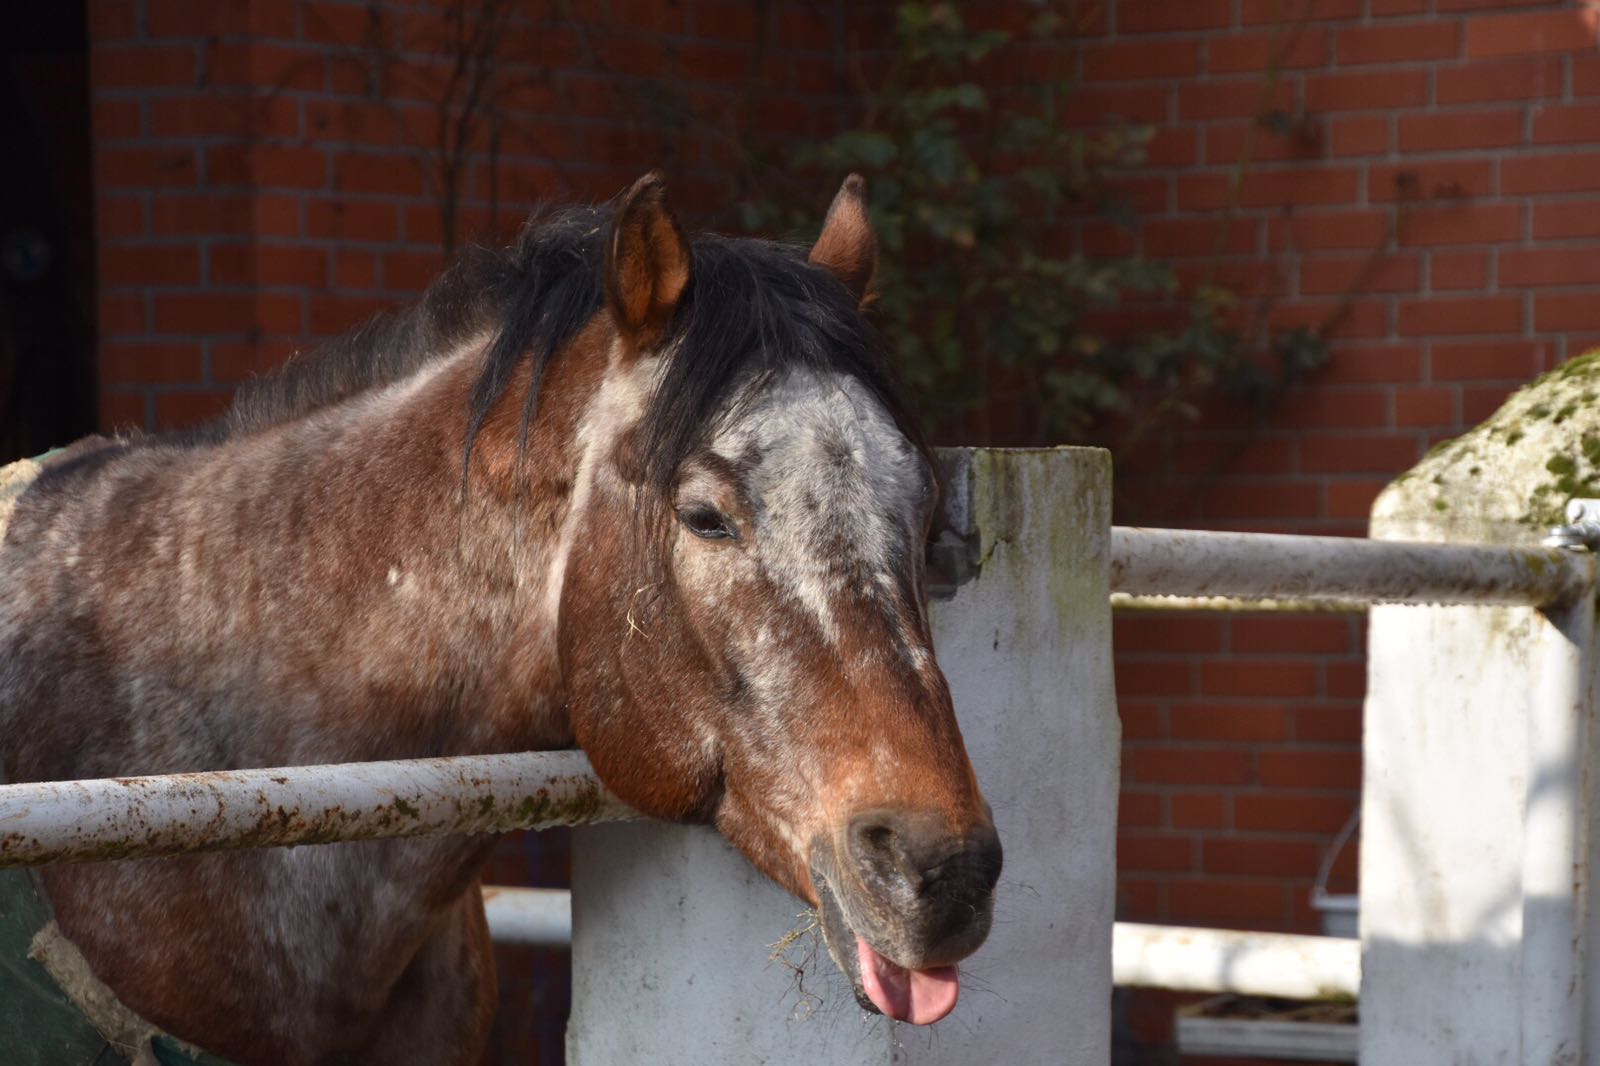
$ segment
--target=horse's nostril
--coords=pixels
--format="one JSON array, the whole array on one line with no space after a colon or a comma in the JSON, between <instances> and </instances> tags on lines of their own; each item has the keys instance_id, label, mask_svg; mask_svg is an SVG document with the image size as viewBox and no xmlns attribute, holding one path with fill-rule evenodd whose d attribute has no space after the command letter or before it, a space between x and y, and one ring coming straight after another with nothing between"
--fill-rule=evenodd
<instances>
[{"instance_id":1,"label":"horse's nostril","mask_svg":"<svg viewBox=\"0 0 1600 1066\"><path fill-rule=\"evenodd\" d=\"M864 872L880 879L902 878L911 881L914 886L920 882L921 874L906 852L903 840L906 828L903 819L888 812L879 811L862 814L852 820L848 838L851 857Z\"/></svg>"},{"instance_id":2,"label":"horse's nostril","mask_svg":"<svg viewBox=\"0 0 1600 1066\"><path fill-rule=\"evenodd\" d=\"M943 818L931 813L879 809L859 813L851 822L847 840L851 859L864 877L888 884L899 884L919 894L951 895L973 900L988 894L998 876L1001 860L1000 840L991 825L978 828L964 838L952 835Z\"/></svg>"}]
</instances>

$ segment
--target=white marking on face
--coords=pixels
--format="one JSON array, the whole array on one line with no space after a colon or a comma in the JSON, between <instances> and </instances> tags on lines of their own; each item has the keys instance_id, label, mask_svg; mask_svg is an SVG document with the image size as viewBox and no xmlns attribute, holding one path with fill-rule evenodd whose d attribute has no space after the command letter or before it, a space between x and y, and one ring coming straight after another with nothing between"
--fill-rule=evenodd
<instances>
[{"instance_id":1,"label":"white marking on face","mask_svg":"<svg viewBox=\"0 0 1600 1066\"><path fill-rule=\"evenodd\" d=\"M549 570L550 577L545 590L544 615L553 625L558 616L566 568L577 533L587 520L586 512L597 487L613 482L618 478L609 460L619 436L640 421L654 385L661 358L649 355L625 362L623 342L614 340L605 376L579 420L575 436L579 449L579 460L573 486L571 500L557 536Z\"/></svg>"},{"instance_id":2,"label":"white marking on face","mask_svg":"<svg viewBox=\"0 0 1600 1066\"><path fill-rule=\"evenodd\" d=\"M386 580L389 586L394 586L398 584L401 578L400 571L394 567L390 567L387 572Z\"/></svg>"},{"instance_id":3,"label":"white marking on face","mask_svg":"<svg viewBox=\"0 0 1600 1066\"><path fill-rule=\"evenodd\" d=\"M884 409L860 382L848 375L800 369L791 371L746 407L744 416L717 432L710 445L718 456L739 466L755 465L745 480L755 506L761 568L774 583L808 611L830 644L840 639L833 605L841 593L874 594L873 588L851 583L851 575L869 574L874 585L885 593L895 588L894 569L902 565L918 531L907 525L919 517L924 485L923 461Z\"/></svg>"}]
</instances>

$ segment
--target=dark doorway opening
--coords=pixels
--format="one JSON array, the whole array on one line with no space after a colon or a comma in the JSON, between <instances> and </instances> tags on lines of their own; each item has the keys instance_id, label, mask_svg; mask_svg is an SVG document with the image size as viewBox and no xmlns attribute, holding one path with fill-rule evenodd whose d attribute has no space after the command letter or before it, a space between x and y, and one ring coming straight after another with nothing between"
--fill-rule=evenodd
<instances>
[{"instance_id":1,"label":"dark doorway opening","mask_svg":"<svg viewBox=\"0 0 1600 1066\"><path fill-rule=\"evenodd\" d=\"M94 257L87 24L84 4L0 5L0 142L6 158L0 168L0 463L38 453L94 431L97 411L94 321Z\"/></svg>"}]
</instances>

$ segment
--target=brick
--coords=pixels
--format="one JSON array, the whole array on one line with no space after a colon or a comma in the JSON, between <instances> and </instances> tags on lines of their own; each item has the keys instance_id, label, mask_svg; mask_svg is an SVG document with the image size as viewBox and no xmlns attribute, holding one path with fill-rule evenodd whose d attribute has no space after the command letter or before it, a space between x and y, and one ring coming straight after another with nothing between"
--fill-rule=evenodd
<instances>
[{"instance_id":1,"label":"brick","mask_svg":"<svg viewBox=\"0 0 1600 1066\"><path fill-rule=\"evenodd\" d=\"M1245 26L1268 25L1275 26L1284 23L1285 13L1282 0L1240 0L1240 23ZM1328 22L1337 20L1357 18L1362 15L1363 0L1317 0L1315 7L1315 17L1318 22Z\"/></svg>"},{"instance_id":2,"label":"brick","mask_svg":"<svg viewBox=\"0 0 1600 1066\"><path fill-rule=\"evenodd\" d=\"M1532 233L1535 240L1571 239L1600 237L1600 198L1550 203L1537 203L1533 205Z\"/></svg>"},{"instance_id":3,"label":"brick","mask_svg":"<svg viewBox=\"0 0 1600 1066\"><path fill-rule=\"evenodd\" d=\"M1430 363L1431 378L1438 381L1509 380L1527 380L1539 372L1542 356L1542 346L1535 342L1509 341L1505 342L1451 343L1434 343Z\"/></svg>"},{"instance_id":4,"label":"brick","mask_svg":"<svg viewBox=\"0 0 1600 1066\"><path fill-rule=\"evenodd\" d=\"M1419 207L1411 211L1400 226L1398 242L1401 246L1412 247L1505 242L1517 239L1522 231L1522 207L1513 203L1492 203L1460 202L1431 207Z\"/></svg>"},{"instance_id":5,"label":"brick","mask_svg":"<svg viewBox=\"0 0 1600 1066\"><path fill-rule=\"evenodd\" d=\"M1244 176L1239 186L1238 203L1246 207L1285 207L1340 204L1354 201L1358 195L1360 174L1356 169L1321 166L1315 169L1254 170ZM1181 210L1207 210L1222 207L1227 203L1228 179L1221 175L1184 175L1178 180L1178 202Z\"/></svg>"},{"instance_id":6,"label":"brick","mask_svg":"<svg viewBox=\"0 0 1600 1066\"><path fill-rule=\"evenodd\" d=\"M91 138L97 152L111 143L140 137L143 132L143 118L141 104L139 100L105 99L93 99L91 107ZM97 176L98 184L104 189L110 176Z\"/></svg>"},{"instance_id":7,"label":"brick","mask_svg":"<svg viewBox=\"0 0 1600 1066\"><path fill-rule=\"evenodd\" d=\"M1232 0L1190 0L1182 4L1149 3L1145 0L1120 0L1117 4L1117 28L1119 33L1140 33L1214 29L1230 26L1232 19Z\"/></svg>"},{"instance_id":8,"label":"brick","mask_svg":"<svg viewBox=\"0 0 1600 1066\"><path fill-rule=\"evenodd\" d=\"M1600 248L1591 245L1573 247L1522 249L1502 249L1499 253L1498 281L1502 287L1574 285L1600 283Z\"/></svg>"},{"instance_id":9,"label":"brick","mask_svg":"<svg viewBox=\"0 0 1600 1066\"><path fill-rule=\"evenodd\" d=\"M1083 70L1085 79L1091 82L1186 78L1197 74L1200 62L1200 47L1198 41L1147 41L1090 45L1084 49Z\"/></svg>"},{"instance_id":10,"label":"brick","mask_svg":"<svg viewBox=\"0 0 1600 1066\"><path fill-rule=\"evenodd\" d=\"M1475 61L1455 68L1441 68L1434 70L1435 100L1440 105L1476 103L1504 100L1530 100L1561 96L1563 89L1563 76L1559 60L1542 57L1494 62Z\"/></svg>"},{"instance_id":11,"label":"brick","mask_svg":"<svg viewBox=\"0 0 1600 1066\"><path fill-rule=\"evenodd\" d=\"M427 190L423 172L417 159L411 155L383 156L343 152L336 160L334 171L334 188L345 193L361 194L365 193L413 197L421 197Z\"/></svg>"},{"instance_id":12,"label":"brick","mask_svg":"<svg viewBox=\"0 0 1600 1066\"><path fill-rule=\"evenodd\" d=\"M1246 254L1254 252L1258 247L1260 224L1254 219L1185 218L1181 219L1155 218L1144 223L1140 228L1146 255L1163 259L1200 256L1208 257L1219 251L1223 254Z\"/></svg>"},{"instance_id":13,"label":"brick","mask_svg":"<svg viewBox=\"0 0 1600 1066\"><path fill-rule=\"evenodd\" d=\"M1251 775L1250 757L1247 751L1235 748L1209 747L1166 748L1135 749L1126 752L1124 762L1132 781L1158 784L1215 785L1237 785L1249 783Z\"/></svg>"},{"instance_id":14,"label":"brick","mask_svg":"<svg viewBox=\"0 0 1600 1066\"><path fill-rule=\"evenodd\" d=\"M221 383L235 382L270 372L280 367L300 349L288 341L272 341L253 339L246 342L211 341L210 357L212 380Z\"/></svg>"},{"instance_id":15,"label":"brick","mask_svg":"<svg viewBox=\"0 0 1600 1066\"><path fill-rule=\"evenodd\" d=\"M1278 481L1274 482L1243 484L1218 484L1208 490L1201 501L1202 512L1209 519L1292 519L1317 517L1319 510L1319 499L1316 485L1304 482Z\"/></svg>"},{"instance_id":16,"label":"brick","mask_svg":"<svg viewBox=\"0 0 1600 1066\"><path fill-rule=\"evenodd\" d=\"M209 279L213 284L230 285L295 285L318 290L327 285L327 253L324 249L297 245L238 245L220 244L212 247L209 256Z\"/></svg>"},{"instance_id":17,"label":"brick","mask_svg":"<svg viewBox=\"0 0 1600 1066\"><path fill-rule=\"evenodd\" d=\"M1206 130L1205 161L1212 164L1232 164L1244 159L1260 162L1316 158L1321 152L1321 130L1312 129L1307 136L1276 134L1252 120L1235 123L1212 123Z\"/></svg>"},{"instance_id":18,"label":"brick","mask_svg":"<svg viewBox=\"0 0 1600 1066\"><path fill-rule=\"evenodd\" d=\"M1533 112L1532 144L1568 144L1600 142L1600 103L1567 105L1546 105Z\"/></svg>"},{"instance_id":19,"label":"brick","mask_svg":"<svg viewBox=\"0 0 1600 1066\"><path fill-rule=\"evenodd\" d=\"M1370 255L1305 258L1300 265L1300 291L1305 294L1342 294L1348 292L1416 292L1421 286L1421 256L1402 254L1375 258Z\"/></svg>"},{"instance_id":20,"label":"brick","mask_svg":"<svg viewBox=\"0 0 1600 1066\"><path fill-rule=\"evenodd\" d=\"M113 292L102 288L97 297L97 323L101 337L109 337L142 334L148 331L148 317L146 311L146 302L138 292Z\"/></svg>"},{"instance_id":21,"label":"brick","mask_svg":"<svg viewBox=\"0 0 1600 1066\"><path fill-rule=\"evenodd\" d=\"M106 385L195 383L203 380L204 372L203 352L198 344L167 343L132 343L120 341L112 341L101 344L99 367L101 384Z\"/></svg>"},{"instance_id":22,"label":"brick","mask_svg":"<svg viewBox=\"0 0 1600 1066\"><path fill-rule=\"evenodd\" d=\"M1274 110L1292 113L1295 105L1293 86L1286 81L1279 83L1269 94L1264 89L1260 78L1183 83L1178 88L1179 118L1185 121L1231 118L1253 118Z\"/></svg>"},{"instance_id":23,"label":"brick","mask_svg":"<svg viewBox=\"0 0 1600 1066\"><path fill-rule=\"evenodd\" d=\"M1474 425L1487 419L1500 408L1511 394L1524 383L1519 381L1495 386L1478 386L1464 387L1462 391L1462 416L1464 425Z\"/></svg>"},{"instance_id":24,"label":"brick","mask_svg":"<svg viewBox=\"0 0 1600 1066\"><path fill-rule=\"evenodd\" d=\"M1505 159L1501 166L1502 193L1506 195L1534 194L1556 192L1594 193L1600 186L1600 153L1583 153L1568 152L1555 156L1526 156Z\"/></svg>"},{"instance_id":25,"label":"brick","mask_svg":"<svg viewBox=\"0 0 1600 1066\"><path fill-rule=\"evenodd\" d=\"M1121 831L1116 838L1118 869L1153 872L1192 872L1195 868L1195 849L1193 840L1187 836L1146 832Z\"/></svg>"},{"instance_id":26,"label":"brick","mask_svg":"<svg viewBox=\"0 0 1600 1066\"><path fill-rule=\"evenodd\" d=\"M1361 699L1365 694L1366 686L1366 668L1364 663L1327 663L1324 669L1327 695L1331 698Z\"/></svg>"},{"instance_id":27,"label":"brick","mask_svg":"<svg viewBox=\"0 0 1600 1066\"><path fill-rule=\"evenodd\" d=\"M1386 241L1393 214L1387 210L1362 210L1358 211L1297 211L1287 221L1275 220L1269 238L1269 246L1313 251L1349 249L1371 249Z\"/></svg>"},{"instance_id":28,"label":"brick","mask_svg":"<svg viewBox=\"0 0 1600 1066\"><path fill-rule=\"evenodd\" d=\"M1281 921L1287 913L1285 886L1275 881L1195 880L1172 880L1168 885L1170 918L1175 921L1203 923L1212 922L1245 924L1258 929L1260 924Z\"/></svg>"},{"instance_id":29,"label":"brick","mask_svg":"<svg viewBox=\"0 0 1600 1066\"><path fill-rule=\"evenodd\" d=\"M95 205L95 235L99 241L106 242L119 238L137 237L147 235L146 212L144 198L139 196L112 196L103 194L97 197Z\"/></svg>"},{"instance_id":30,"label":"brick","mask_svg":"<svg viewBox=\"0 0 1600 1066\"><path fill-rule=\"evenodd\" d=\"M1341 617L1300 617L1276 615L1269 617L1235 617L1231 624L1231 649L1242 654L1256 652L1345 653L1353 650L1349 621Z\"/></svg>"},{"instance_id":31,"label":"brick","mask_svg":"<svg viewBox=\"0 0 1600 1066\"><path fill-rule=\"evenodd\" d=\"M165 430L173 430L191 427L215 419L226 410L232 399L232 392L213 389L164 393L157 394L155 398L155 421L158 428Z\"/></svg>"},{"instance_id":32,"label":"brick","mask_svg":"<svg viewBox=\"0 0 1600 1066\"><path fill-rule=\"evenodd\" d=\"M1428 78L1426 71L1405 70L1389 72L1339 72L1308 75L1305 82L1306 103L1309 108L1319 113L1361 110L1392 111L1399 108L1421 106L1427 102Z\"/></svg>"},{"instance_id":33,"label":"brick","mask_svg":"<svg viewBox=\"0 0 1600 1066\"><path fill-rule=\"evenodd\" d=\"M1301 390L1283 398L1273 416L1273 423L1282 426L1292 434L1311 428L1381 428L1387 424L1387 391L1378 388L1342 386L1320 383L1315 387Z\"/></svg>"},{"instance_id":34,"label":"brick","mask_svg":"<svg viewBox=\"0 0 1600 1066\"><path fill-rule=\"evenodd\" d=\"M1150 124L1161 124L1167 119L1170 90L1166 87L1089 85L1074 92L1062 111L1063 119L1070 123L1088 125L1103 122L1130 122Z\"/></svg>"},{"instance_id":35,"label":"brick","mask_svg":"<svg viewBox=\"0 0 1600 1066\"><path fill-rule=\"evenodd\" d=\"M1600 329L1600 301L1592 291L1583 293L1541 294L1535 297L1534 318L1534 328L1541 331L1586 330Z\"/></svg>"},{"instance_id":36,"label":"brick","mask_svg":"<svg viewBox=\"0 0 1600 1066\"><path fill-rule=\"evenodd\" d=\"M1320 372L1319 381L1324 386L1392 383L1416 381L1421 374L1422 350L1418 345L1362 344L1336 344L1331 348L1329 361Z\"/></svg>"},{"instance_id":37,"label":"brick","mask_svg":"<svg viewBox=\"0 0 1600 1066\"><path fill-rule=\"evenodd\" d=\"M1593 49L1596 39L1595 18L1592 8L1473 17L1466 24L1466 53L1469 58L1535 54Z\"/></svg>"},{"instance_id":38,"label":"brick","mask_svg":"<svg viewBox=\"0 0 1600 1066\"><path fill-rule=\"evenodd\" d=\"M1202 868L1207 873L1244 876L1279 877L1311 877L1315 875L1320 858L1320 848L1313 842L1277 837L1251 837L1239 839L1207 839L1203 846Z\"/></svg>"},{"instance_id":39,"label":"brick","mask_svg":"<svg viewBox=\"0 0 1600 1066\"><path fill-rule=\"evenodd\" d=\"M1383 337L1389 333L1388 301L1382 298L1350 299L1341 297L1311 301L1283 302L1274 307L1271 324L1280 329L1300 327L1313 329L1331 340Z\"/></svg>"},{"instance_id":40,"label":"brick","mask_svg":"<svg viewBox=\"0 0 1600 1066\"><path fill-rule=\"evenodd\" d=\"M298 296L198 291L178 294L157 294L154 299L154 324L157 332L180 335L241 334L257 329L288 333L301 330L300 301Z\"/></svg>"},{"instance_id":41,"label":"brick","mask_svg":"<svg viewBox=\"0 0 1600 1066\"><path fill-rule=\"evenodd\" d=\"M1265 795L1240 795L1234 798L1235 827L1242 830L1333 834L1339 831L1359 804L1355 797L1275 792Z\"/></svg>"},{"instance_id":42,"label":"brick","mask_svg":"<svg viewBox=\"0 0 1600 1066\"><path fill-rule=\"evenodd\" d=\"M1311 742L1340 742L1358 746L1362 741L1362 715L1361 706L1359 702L1344 706L1305 706L1294 708L1294 735L1297 740Z\"/></svg>"},{"instance_id":43,"label":"brick","mask_svg":"<svg viewBox=\"0 0 1600 1066\"><path fill-rule=\"evenodd\" d=\"M192 244L134 245L101 244L98 255L98 279L101 284L112 285L166 286L197 284L200 279L200 259L198 247Z\"/></svg>"},{"instance_id":44,"label":"brick","mask_svg":"<svg viewBox=\"0 0 1600 1066\"><path fill-rule=\"evenodd\" d=\"M1331 120L1328 124L1327 144L1331 153L1338 156L1381 154L1388 150L1390 141L1390 123L1387 117L1352 117Z\"/></svg>"},{"instance_id":45,"label":"brick","mask_svg":"<svg viewBox=\"0 0 1600 1066\"><path fill-rule=\"evenodd\" d=\"M1119 713L1122 723L1124 741L1165 739L1166 732L1162 723L1162 710L1159 705L1129 701L1125 699L1119 699Z\"/></svg>"},{"instance_id":46,"label":"brick","mask_svg":"<svg viewBox=\"0 0 1600 1066\"><path fill-rule=\"evenodd\" d=\"M258 144L249 146L237 145L214 146L207 149L207 176L212 183L222 185L244 185L263 188L314 189L326 187L327 154L322 148L294 147Z\"/></svg>"},{"instance_id":47,"label":"brick","mask_svg":"<svg viewBox=\"0 0 1600 1066\"><path fill-rule=\"evenodd\" d=\"M1279 69L1300 69L1320 66L1325 63L1329 44L1329 35L1325 30L1308 28L1295 35L1291 41L1274 31L1241 33L1225 36L1211 36L1206 43L1206 69L1212 73L1263 72L1277 56ZM1152 8L1164 5L1146 4Z\"/></svg>"},{"instance_id":48,"label":"brick","mask_svg":"<svg viewBox=\"0 0 1600 1066\"><path fill-rule=\"evenodd\" d=\"M215 94L156 98L148 101L149 129L157 137L242 137L258 134L296 136L299 132L298 102L286 97L260 97Z\"/></svg>"},{"instance_id":49,"label":"brick","mask_svg":"<svg viewBox=\"0 0 1600 1066\"><path fill-rule=\"evenodd\" d=\"M1227 800L1221 795L1213 793L1193 793L1186 792L1173 794L1169 799L1173 827L1191 829L1224 828L1227 821Z\"/></svg>"},{"instance_id":50,"label":"brick","mask_svg":"<svg viewBox=\"0 0 1600 1066\"><path fill-rule=\"evenodd\" d=\"M1125 789L1119 794L1118 823L1119 827L1136 828L1160 828L1164 822L1163 814L1164 800L1159 792Z\"/></svg>"},{"instance_id":51,"label":"brick","mask_svg":"<svg viewBox=\"0 0 1600 1066\"><path fill-rule=\"evenodd\" d=\"M420 292L444 269L444 263L442 252L431 250L424 252L396 251L388 252L382 257L382 266L384 287L390 291Z\"/></svg>"},{"instance_id":52,"label":"brick","mask_svg":"<svg viewBox=\"0 0 1600 1066\"><path fill-rule=\"evenodd\" d=\"M1274 659L1253 659L1231 658L1226 660L1211 660L1200 662L1201 692L1207 696L1282 698L1307 697L1317 692L1315 663Z\"/></svg>"},{"instance_id":53,"label":"brick","mask_svg":"<svg viewBox=\"0 0 1600 1066\"><path fill-rule=\"evenodd\" d=\"M90 78L96 94L109 89L185 87L195 85L197 80L197 51L194 45L157 46L146 43L129 47L95 47L90 54Z\"/></svg>"},{"instance_id":54,"label":"brick","mask_svg":"<svg viewBox=\"0 0 1600 1066\"><path fill-rule=\"evenodd\" d=\"M1180 695L1188 695L1194 690L1193 667L1189 661L1168 659L1162 660L1120 658L1115 664L1116 692L1131 697L1154 697Z\"/></svg>"},{"instance_id":55,"label":"brick","mask_svg":"<svg viewBox=\"0 0 1600 1066\"><path fill-rule=\"evenodd\" d=\"M248 235L254 232L251 202L244 196L211 195L183 196L166 195L154 198L151 211L150 226L152 233L163 236L209 236Z\"/></svg>"},{"instance_id":56,"label":"brick","mask_svg":"<svg viewBox=\"0 0 1600 1066\"><path fill-rule=\"evenodd\" d=\"M1403 152L1458 151L1462 150L1504 147L1520 144L1522 139L1522 116L1519 110L1493 110L1404 116L1400 117L1397 130L1398 149Z\"/></svg>"},{"instance_id":57,"label":"brick","mask_svg":"<svg viewBox=\"0 0 1600 1066\"><path fill-rule=\"evenodd\" d=\"M1456 394L1453 389L1433 387L1399 388L1395 394L1395 423L1401 427L1445 427L1457 425Z\"/></svg>"},{"instance_id":58,"label":"brick","mask_svg":"<svg viewBox=\"0 0 1600 1066\"><path fill-rule=\"evenodd\" d=\"M392 204L351 200L314 201L305 206L306 232L310 237L323 238L374 241L393 241L398 235L398 221L396 209Z\"/></svg>"},{"instance_id":59,"label":"brick","mask_svg":"<svg viewBox=\"0 0 1600 1066\"><path fill-rule=\"evenodd\" d=\"M1487 159L1466 159L1435 161L1411 161L1401 164L1375 165L1368 169L1368 200L1375 202L1458 200L1463 198L1486 196L1493 190L1494 161Z\"/></svg>"},{"instance_id":60,"label":"brick","mask_svg":"<svg viewBox=\"0 0 1600 1066\"><path fill-rule=\"evenodd\" d=\"M314 294L310 297L308 313L308 329L314 335L328 336L342 333L393 307L391 302L380 298L319 294Z\"/></svg>"},{"instance_id":61,"label":"brick","mask_svg":"<svg viewBox=\"0 0 1600 1066\"><path fill-rule=\"evenodd\" d=\"M124 0L88 0L88 26L91 39L98 48L106 42L138 37L139 33L138 9Z\"/></svg>"},{"instance_id":62,"label":"brick","mask_svg":"<svg viewBox=\"0 0 1600 1066\"><path fill-rule=\"evenodd\" d=\"M193 4L190 0L147 0L147 31L153 37L203 37L250 34L275 37L292 37L296 30L296 11L288 5L254 3L249 0L222 0L202 5Z\"/></svg>"},{"instance_id":63,"label":"brick","mask_svg":"<svg viewBox=\"0 0 1600 1066\"><path fill-rule=\"evenodd\" d=\"M1167 128L1157 130L1144 145L1143 160L1145 165L1167 167L1187 166L1198 160L1198 139L1197 130Z\"/></svg>"},{"instance_id":64,"label":"brick","mask_svg":"<svg viewBox=\"0 0 1600 1066\"><path fill-rule=\"evenodd\" d=\"M1514 296L1481 296L1469 299L1440 297L1423 300L1401 301L1397 308L1397 332L1402 336L1429 336L1483 333L1508 333L1520 331L1523 326L1522 298Z\"/></svg>"},{"instance_id":65,"label":"brick","mask_svg":"<svg viewBox=\"0 0 1600 1066\"><path fill-rule=\"evenodd\" d=\"M1460 48L1460 30L1458 22L1447 20L1430 20L1403 25L1387 24L1365 27L1353 27L1340 30L1336 40L1336 54L1339 64L1347 65L1445 59L1457 55Z\"/></svg>"},{"instance_id":66,"label":"brick","mask_svg":"<svg viewBox=\"0 0 1600 1066\"><path fill-rule=\"evenodd\" d=\"M1330 518L1366 519L1377 496L1388 484L1388 479L1355 479L1349 480L1330 481L1326 486L1326 515Z\"/></svg>"},{"instance_id":67,"label":"brick","mask_svg":"<svg viewBox=\"0 0 1600 1066\"><path fill-rule=\"evenodd\" d=\"M142 147L98 147L95 156L95 163L100 172L114 176L114 187L157 188L194 185L197 180L197 162L193 147L173 145L156 148Z\"/></svg>"},{"instance_id":68,"label":"brick","mask_svg":"<svg viewBox=\"0 0 1600 1066\"><path fill-rule=\"evenodd\" d=\"M1114 617L1113 632L1114 647L1120 652L1179 653L1199 653L1220 652L1223 647L1223 624L1221 619L1187 616L1165 612L1121 612Z\"/></svg>"},{"instance_id":69,"label":"brick","mask_svg":"<svg viewBox=\"0 0 1600 1066\"><path fill-rule=\"evenodd\" d=\"M1577 97L1600 95L1600 54L1578 54L1570 57L1567 61L1571 67L1572 94Z\"/></svg>"},{"instance_id":70,"label":"brick","mask_svg":"<svg viewBox=\"0 0 1600 1066\"><path fill-rule=\"evenodd\" d=\"M1358 789L1361 782L1361 755L1359 751L1268 750L1258 754L1258 771L1262 785L1277 788L1329 788Z\"/></svg>"},{"instance_id":71,"label":"brick","mask_svg":"<svg viewBox=\"0 0 1600 1066\"><path fill-rule=\"evenodd\" d=\"M325 85L325 62L323 53L307 49L276 46L252 39L247 43L208 42L206 54L206 83L223 87L244 86L278 92L293 90L319 90Z\"/></svg>"},{"instance_id":72,"label":"brick","mask_svg":"<svg viewBox=\"0 0 1600 1066\"><path fill-rule=\"evenodd\" d=\"M1254 742L1284 740L1289 737L1289 719L1287 710L1282 707L1206 705L1202 706L1176 706L1171 709L1171 734L1174 739L1228 742Z\"/></svg>"},{"instance_id":73,"label":"brick","mask_svg":"<svg viewBox=\"0 0 1600 1066\"><path fill-rule=\"evenodd\" d=\"M1486 251L1437 251L1430 254L1429 277L1430 286L1437 291L1483 289L1488 286L1490 253Z\"/></svg>"},{"instance_id":74,"label":"brick","mask_svg":"<svg viewBox=\"0 0 1600 1066\"><path fill-rule=\"evenodd\" d=\"M1301 468L1308 473L1397 473L1409 468L1422 456L1418 440L1408 435L1343 432L1339 433L1307 433L1301 443Z\"/></svg>"},{"instance_id":75,"label":"brick","mask_svg":"<svg viewBox=\"0 0 1600 1066\"><path fill-rule=\"evenodd\" d=\"M1370 12L1375 17L1389 17L1427 13L1430 0L1370 0Z\"/></svg>"},{"instance_id":76,"label":"brick","mask_svg":"<svg viewBox=\"0 0 1600 1066\"><path fill-rule=\"evenodd\" d=\"M100 392L97 423L98 431L109 433L127 430L143 430L154 428L147 425L146 402L146 393L118 390L104 386Z\"/></svg>"}]
</instances>

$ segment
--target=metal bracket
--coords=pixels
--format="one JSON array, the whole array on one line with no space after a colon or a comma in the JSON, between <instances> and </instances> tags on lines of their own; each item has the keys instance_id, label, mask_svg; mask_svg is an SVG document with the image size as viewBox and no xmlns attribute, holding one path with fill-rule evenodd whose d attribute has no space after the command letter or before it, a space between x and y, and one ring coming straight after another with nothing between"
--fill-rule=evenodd
<instances>
[{"instance_id":1,"label":"metal bracket","mask_svg":"<svg viewBox=\"0 0 1600 1066\"><path fill-rule=\"evenodd\" d=\"M1566 508L1567 524L1553 527L1542 542L1544 546L1580 550L1595 551L1600 548L1600 499L1575 498L1568 501Z\"/></svg>"}]
</instances>

